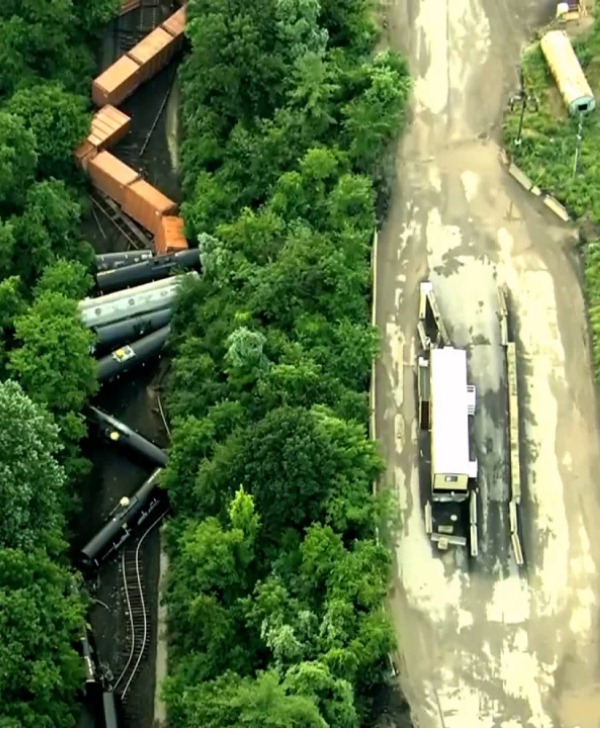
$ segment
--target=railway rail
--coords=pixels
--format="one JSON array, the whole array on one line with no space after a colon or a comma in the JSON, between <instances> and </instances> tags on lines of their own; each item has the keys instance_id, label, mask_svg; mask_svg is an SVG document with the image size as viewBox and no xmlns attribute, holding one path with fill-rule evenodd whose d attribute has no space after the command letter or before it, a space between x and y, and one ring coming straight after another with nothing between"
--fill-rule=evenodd
<instances>
[{"instance_id":1,"label":"railway rail","mask_svg":"<svg viewBox=\"0 0 600 732\"><path fill-rule=\"evenodd\" d=\"M126 240L132 249L153 249L153 242L132 222L126 218L118 206L109 198L98 191L94 191L90 193L90 198L96 210L102 214Z\"/></svg>"},{"instance_id":2,"label":"railway rail","mask_svg":"<svg viewBox=\"0 0 600 732\"><path fill-rule=\"evenodd\" d=\"M121 570L130 631L130 650L125 664L114 685L114 690L124 700L131 688L132 683L143 659L147 656L150 636L150 629L146 604L144 596L145 592L142 575L142 566L140 550L146 538L165 516L168 511L164 511L143 533L134 549L123 551L121 555Z\"/></svg>"}]
</instances>

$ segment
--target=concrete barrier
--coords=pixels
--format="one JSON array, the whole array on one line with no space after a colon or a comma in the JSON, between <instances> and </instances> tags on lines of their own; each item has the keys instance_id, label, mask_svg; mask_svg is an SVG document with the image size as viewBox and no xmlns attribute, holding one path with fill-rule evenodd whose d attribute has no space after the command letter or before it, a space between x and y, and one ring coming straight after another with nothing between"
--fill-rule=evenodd
<instances>
[{"instance_id":1,"label":"concrete barrier","mask_svg":"<svg viewBox=\"0 0 600 732\"><path fill-rule=\"evenodd\" d=\"M513 163L510 163L508 170L509 174L527 191L530 192L534 187L533 181L517 166Z\"/></svg>"},{"instance_id":2,"label":"concrete barrier","mask_svg":"<svg viewBox=\"0 0 600 732\"><path fill-rule=\"evenodd\" d=\"M523 170L518 167L515 163L510 161L509 154L503 149L500 156L503 163L508 166L508 172L514 180L516 180L523 189L535 196L542 199L543 204L564 223L570 222L571 218L566 208L554 197L548 194L544 194L540 188L529 178Z\"/></svg>"},{"instance_id":3,"label":"concrete barrier","mask_svg":"<svg viewBox=\"0 0 600 732\"><path fill-rule=\"evenodd\" d=\"M543 199L544 205L556 215L564 222L568 222L570 218L569 214L564 206L556 199L552 196L546 194Z\"/></svg>"}]
</instances>

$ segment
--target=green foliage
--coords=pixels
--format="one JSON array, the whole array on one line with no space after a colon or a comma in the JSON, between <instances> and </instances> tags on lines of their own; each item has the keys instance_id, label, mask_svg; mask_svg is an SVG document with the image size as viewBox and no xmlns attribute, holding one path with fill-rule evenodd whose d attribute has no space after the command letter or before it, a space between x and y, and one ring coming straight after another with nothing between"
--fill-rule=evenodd
<instances>
[{"instance_id":1,"label":"green foliage","mask_svg":"<svg viewBox=\"0 0 600 732\"><path fill-rule=\"evenodd\" d=\"M55 416L61 433L61 438L67 449L63 460L68 474L73 480L80 477L87 467L86 463L79 458L77 445L86 434L85 424L80 414L82 407L97 390L96 363L91 354L93 339L91 332L82 325L77 307L77 302L58 292L44 289L42 284L42 290L26 313L14 320L17 345L9 354L9 372L17 377L28 395L35 401L48 407Z\"/></svg>"},{"instance_id":2,"label":"green foliage","mask_svg":"<svg viewBox=\"0 0 600 732\"><path fill-rule=\"evenodd\" d=\"M74 198L68 187L61 181L50 179L33 184L27 194L25 205L22 215L12 219L15 240L14 269L27 283L32 283L40 276L44 269L58 258L73 259L89 264L93 256L92 248L81 241L80 227L81 221L81 206Z\"/></svg>"},{"instance_id":3,"label":"green foliage","mask_svg":"<svg viewBox=\"0 0 600 732\"><path fill-rule=\"evenodd\" d=\"M550 191L578 217L588 215L595 221L600 221L600 204L596 193L599 188L596 150L600 139L600 121L595 113L585 119L578 176L573 177L573 170L578 120L570 117L540 48L537 44L529 49L523 57L522 64L528 91L535 95L539 103L538 111L525 110L521 144L517 148L514 144L518 130L521 108L519 104L505 117L503 131L506 144L513 154L515 161L540 188ZM593 65L586 73L593 89L600 91L600 75ZM600 61L600 39L595 32L589 40L594 54ZM575 49L580 53L584 47L576 45Z\"/></svg>"},{"instance_id":4,"label":"green foliage","mask_svg":"<svg viewBox=\"0 0 600 732\"><path fill-rule=\"evenodd\" d=\"M184 288L174 320L174 352L167 402L173 425L169 463L162 477L176 515L167 532L171 560L168 590L171 673L164 690L171 723L178 726L262 727L356 726L366 720L373 687L382 680L393 636L382 606L388 587L390 558L373 538L381 508L371 490L383 464L367 435L369 375L379 336L370 325L370 248L378 204L385 196L380 161L402 124L409 85L405 62L392 53L369 56L374 34L367 0L269 0L245 2L194 0L188 5L191 51L181 68L183 140L181 147L186 230L202 251L203 279Z\"/></svg>"},{"instance_id":5,"label":"green foliage","mask_svg":"<svg viewBox=\"0 0 600 732\"><path fill-rule=\"evenodd\" d=\"M0 547L19 549L29 552L42 545L54 554L64 549L62 537L63 519L60 503L65 482L64 472L54 457L59 450L58 429L47 414L30 400L14 381L0 382L0 499L3 509L0 521Z\"/></svg>"},{"instance_id":6,"label":"green foliage","mask_svg":"<svg viewBox=\"0 0 600 732\"><path fill-rule=\"evenodd\" d=\"M60 293L70 299L78 301L88 295L94 284L93 278L86 267L80 262L63 259L58 259L44 270L36 286L35 291L36 296L50 292Z\"/></svg>"},{"instance_id":7,"label":"green foliage","mask_svg":"<svg viewBox=\"0 0 600 732\"><path fill-rule=\"evenodd\" d=\"M36 144L35 137L32 132L26 129L26 125L20 117L0 111L0 210L6 210L11 206L19 205L23 201L24 195L28 187L34 180L38 159L35 148Z\"/></svg>"},{"instance_id":8,"label":"green foliage","mask_svg":"<svg viewBox=\"0 0 600 732\"><path fill-rule=\"evenodd\" d=\"M0 724L4 727L74 727L76 721L73 712L73 700L83 681L83 666L73 644L81 630L83 607L78 595L74 594L71 575L62 567L52 561L41 551L23 551L14 549L0 548L0 676Z\"/></svg>"},{"instance_id":9,"label":"green foliage","mask_svg":"<svg viewBox=\"0 0 600 732\"><path fill-rule=\"evenodd\" d=\"M596 379L600 382L600 247L595 243L590 245L585 260L585 283L586 295L588 303L588 316L592 334L592 344L595 375Z\"/></svg>"},{"instance_id":10,"label":"green foliage","mask_svg":"<svg viewBox=\"0 0 600 732\"><path fill-rule=\"evenodd\" d=\"M18 90L11 98L6 106L7 111L23 120L27 128L33 133L35 140L35 147L38 157L38 174L45 177L68 177L74 172L73 151L87 135L90 127L90 116L87 112L85 98L66 91L61 85L45 83Z\"/></svg>"},{"instance_id":11,"label":"green foliage","mask_svg":"<svg viewBox=\"0 0 600 732\"><path fill-rule=\"evenodd\" d=\"M167 685L166 695L175 725L202 728L242 727L253 728L324 728L328 726L320 713L314 699L309 696L295 693L280 680L276 672L271 671L260 675L257 679L241 678L233 673L227 673L213 681L202 683L187 689L184 696L176 684Z\"/></svg>"},{"instance_id":12,"label":"green foliage","mask_svg":"<svg viewBox=\"0 0 600 732\"><path fill-rule=\"evenodd\" d=\"M89 43L90 20L108 18L109 12L115 5L114 0L94 0L87 2L67 0L54 0L50 3L37 0L3 0L0 6L0 95L9 95L17 89L34 83L41 78L63 83L67 88L84 91L88 87L94 63Z\"/></svg>"},{"instance_id":13,"label":"green foliage","mask_svg":"<svg viewBox=\"0 0 600 732\"><path fill-rule=\"evenodd\" d=\"M42 292L26 314L16 319L15 327L17 339L23 344L11 352L11 366L26 391L34 400L47 405L54 411L61 413L79 410L97 387L94 361L90 355L93 338L91 332L82 325L77 307L77 302L58 292Z\"/></svg>"},{"instance_id":14,"label":"green foliage","mask_svg":"<svg viewBox=\"0 0 600 732\"><path fill-rule=\"evenodd\" d=\"M0 381L0 497L3 507L0 535L0 725L8 727L73 727L76 696L82 687L81 661L72 646L83 624L84 608L72 588L72 577L64 570L64 527L75 503L72 488L87 466L79 454L78 441L86 434L79 410L96 388L95 364L89 353L91 335L81 326L75 301L87 292L90 280L87 271L93 252L81 239L81 193L82 177L76 171L72 152L89 131L89 91L94 65L91 40L117 11L120 0L1 0L0 5ZM4 379L17 377L21 386Z\"/></svg>"},{"instance_id":15,"label":"green foliage","mask_svg":"<svg viewBox=\"0 0 600 732\"><path fill-rule=\"evenodd\" d=\"M536 96L540 107L536 112L525 110L523 123L522 142L518 147L514 145L517 134L521 109L519 104L505 119L503 129L505 143L512 152L516 162L541 189L549 191L560 200L575 217L585 219L594 226L600 225L600 168L598 164L598 148L600 144L600 119L597 111L585 117L577 176L573 175L574 158L579 120L569 115L540 47L537 43L526 51L522 61L527 89ZM600 267L600 260L594 243L590 248L585 261L585 286L592 336L596 378L600 380L600 288L598 283ZM574 48L592 90L597 98L600 94L600 19L597 18L587 36L574 42Z\"/></svg>"}]
</instances>

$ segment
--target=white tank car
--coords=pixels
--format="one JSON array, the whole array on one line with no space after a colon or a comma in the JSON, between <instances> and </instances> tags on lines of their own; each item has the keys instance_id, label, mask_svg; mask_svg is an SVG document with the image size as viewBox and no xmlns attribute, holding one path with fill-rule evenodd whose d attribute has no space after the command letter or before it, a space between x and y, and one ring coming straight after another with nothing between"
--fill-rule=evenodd
<instances>
[{"instance_id":1,"label":"white tank car","mask_svg":"<svg viewBox=\"0 0 600 732\"><path fill-rule=\"evenodd\" d=\"M78 306L83 324L90 328L114 323L126 318L151 312L171 306L177 294L178 287L184 277L200 277L197 272L193 271L188 273L171 277L95 298L86 298L80 301Z\"/></svg>"}]
</instances>

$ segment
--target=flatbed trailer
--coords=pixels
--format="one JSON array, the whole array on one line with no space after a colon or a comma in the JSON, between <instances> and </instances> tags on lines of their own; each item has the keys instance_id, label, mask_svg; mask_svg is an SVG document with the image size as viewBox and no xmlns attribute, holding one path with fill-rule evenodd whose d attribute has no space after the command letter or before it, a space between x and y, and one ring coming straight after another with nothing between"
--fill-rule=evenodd
<instances>
[{"instance_id":1,"label":"flatbed trailer","mask_svg":"<svg viewBox=\"0 0 600 732\"><path fill-rule=\"evenodd\" d=\"M422 480L428 483L423 492L426 496L424 507L424 520L426 532L432 542L441 550L447 550L452 546L467 547L472 558L478 555L478 495L476 481L470 477L462 480L460 488L450 489L446 486L439 488L434 477L432 463L433 424L431 359L434 349L445 349L456 352L453 348L431 282L423 282L420 289L419 316L417 330L421 351L417 358L417 382L421 469ZM475 389L465 384L465 405L469 415L473 415L475 407ZM453 480L455 475L446 477Z\"/></svg>"}]
</instances>

